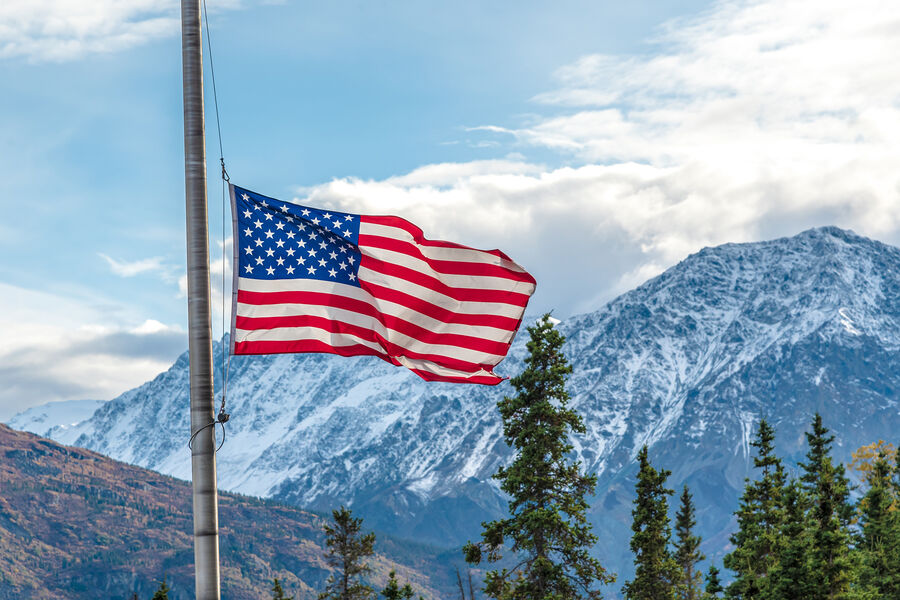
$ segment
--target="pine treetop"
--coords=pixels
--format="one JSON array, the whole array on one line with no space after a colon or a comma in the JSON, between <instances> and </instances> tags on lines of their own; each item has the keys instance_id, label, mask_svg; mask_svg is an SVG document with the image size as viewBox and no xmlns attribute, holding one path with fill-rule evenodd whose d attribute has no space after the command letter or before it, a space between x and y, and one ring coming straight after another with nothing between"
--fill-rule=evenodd
<instances>
[{"instance_id":1,"label":"pine treetop","mask_svg":"<svg viewBox=\"0 0 900 600\"><path fill-rule=\"evenodd\" d=\"M362 518L353 518L351 510L343 506L332 511L333 523L326 523L323 527L326 534L326 543L328 550L324 559L336 571L329 577L325 591L318 595L319 600L361 600L375 595L374 589L360 580L361 576L371 571L364 558L374 555L375 533L362 534Z\"/></svg>"}]
</instances>

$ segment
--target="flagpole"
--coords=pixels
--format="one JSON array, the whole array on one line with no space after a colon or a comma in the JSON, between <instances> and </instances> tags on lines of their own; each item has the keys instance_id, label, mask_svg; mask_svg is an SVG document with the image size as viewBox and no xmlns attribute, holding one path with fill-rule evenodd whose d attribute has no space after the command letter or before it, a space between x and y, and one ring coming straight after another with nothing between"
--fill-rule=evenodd
<instances>
[{"instance_id":1,"label":"flagpole","mask_svg":"<svg viewBox=\"0 0 900 600\"><path fill-rule=\"evenodd\" d=\"M196 600L219 600L220 593L216 472L214 427L209 426L214 420L208 241L205 136L202 71L202 44L200 10L200 0L181 0L182 32L186 213L188 310L190 372L190 415L191 429L194 549Z\"/></svg>"}]
</instances>

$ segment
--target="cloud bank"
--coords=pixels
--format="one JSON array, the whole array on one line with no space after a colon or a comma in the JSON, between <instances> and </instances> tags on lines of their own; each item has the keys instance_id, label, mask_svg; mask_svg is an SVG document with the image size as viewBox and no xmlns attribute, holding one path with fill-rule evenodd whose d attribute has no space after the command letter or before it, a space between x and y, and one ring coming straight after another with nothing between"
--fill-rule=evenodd
<instances>
[{"instance_id":1,"label":"cloud bank","mask_svg":"<svg viewBox=\"0 0 900 600\"><path fill-rule=\"evenodd\" d=\"M558 88L533 98L540 114L517 126L483 125L479 129L518 150L552 150L566 166L548 168L515 160L426 166L401 177L378 181L342 179L305 191L304 202L355 211L406 215L429 234L482 247L500 246L537 276L536 309L556 308L564 314L591 309L705 246L791 235L809 227L832 223L887 242L900 243L900 171L896 167L900 134L900 3L875 0L842 1L780 0L773 2L722 2L700 17L667 25L646 56L589 55L557 70Z\"/></svg>"}]
</instances>

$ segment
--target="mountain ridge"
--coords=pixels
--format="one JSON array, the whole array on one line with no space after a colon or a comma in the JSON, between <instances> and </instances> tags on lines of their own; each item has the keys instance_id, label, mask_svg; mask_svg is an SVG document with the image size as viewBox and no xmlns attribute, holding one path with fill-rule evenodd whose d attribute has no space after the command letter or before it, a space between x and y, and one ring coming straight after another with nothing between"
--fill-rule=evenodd
<instances>
[{"instance_id":1,"label":"mountain ridge","mask_svg":"<svg viewBox=\"0 0 900 600\"><path fill-rule=\"evenodd\" d=\"M816 410L838 436L837 459L848 460L850 450L900 430L898 411L900 322L900 253L898 249L835 227L822 227L774 240L704 248L596 311L563 320L558 327L567 337L566 352L575 369L568 385L573 405L583 416L588 432L572 438L575 458L600 477L590 516L602 539L615 541L614 547L598 547L599 556L622 575L628 575L631 561L620 542L628 537L635 451L647 443L654 463L673 471L672 487L687 483L696 491L698 506L717 505L698 514L708 556L721 555L744 478L751 474L749 439L761 416L778 428L778 448L790 463L802 457L805 429ZM450 547L478 535L480 521L503 514L506 505L491 476L509 457L494 404L509 389L424 383L413 375L379 361L316 355L282 355L271 357L233 357L229 381L229 435L220 457L220 482L223 487L321 509L348 502L378 528ZM179 450L187 432L187 358L183 354L169 371L101 407L90 420L58 434L61 439L164 472L188 477L189 464ZM513 375L523 366L526 333L522 331L499 369ZM134 426L139 421L180 435L149 437ZM222 344L215 344L216 364L221 364Z\"/></svg>"}]
</instances>

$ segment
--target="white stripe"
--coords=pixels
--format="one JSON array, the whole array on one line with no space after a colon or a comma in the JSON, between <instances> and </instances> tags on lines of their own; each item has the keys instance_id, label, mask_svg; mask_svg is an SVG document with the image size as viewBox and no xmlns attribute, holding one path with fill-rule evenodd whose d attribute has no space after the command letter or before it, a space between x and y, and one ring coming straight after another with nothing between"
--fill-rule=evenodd
<instances>
[{"instance_id":1,"label":"white stripe","mask_svg":"<svg viewBox=\"0 0 900 600\"><path fill-rule=\"evenodd\" d=\"M342 333L332 333L318 328L293 328L296 334L290 337L284 337L279 329L270 330L266 329L251 330L235 329L235 343L263 341L296 341L313 340L322 342L336 348L357 345L363 345L382 354L386 352L376 343L361 339L354 335ZM305 335L295 335L301 332Z\"/></svg>"},{"instance_id":2,"label":"white stripe","mask_svg":"<svg viewBox=\"0 0 900 600\"><path fill-rule=\"evenodd\" d=\"M426 261L400 252L369 246L360 246L360 250L365 254L388 263L403 266L434 277L449 287L471 289L500 290L529 294L533 292L535 286L529 282L522 282L509 278L481 275L446 274L435 271Z\"/></svg>"},{"instance_id":3,"label":"white stripe","mask_svg":"<svg viewBox=\"0 0 900 600\"><path fill-rule=\"evenodd\" d=\"M498 364L505 356L487 353L454 346L424 343L397 332L390 332L390 336L379 332L388 341L414 353L441 356L477 364ZM325 336L346 336L359 339L351 334L333 333L314 327L278 327L270 329L244 330L236 330L237 341L289 341L309 339L318 339L315 332L321 332ZM370 347L379 349L384 353L388 354L392 353L373 342L361 342ZM237 331L245 331L245 337L238 337ZM348 313L355 316L360 317L357 313ZM322 340L330 344L330 341Z\"/></svg>"},{"instance_id":4,"label":"white stripe","mask_svg":"<svg viewBox=\"0 0 900 600\"><path fill-rule=\"evenodd\" d=\"M524 311L523 307L502 303L475 302L469 301L462 302L401 278L389 276L361 267L358 274L362 280L408 294L437 306L455 313L470 315L488 315L508 317L517 320L521 318ZM382 302L364 289L341 283L309 279L265 280L239 277L239 290L258 292L302 291L326 293L339 295L360 300L380 308ZM407 308L408 314L421 314ZM408 318L397 315L413 322L412 317Z\"/></svg>"},{"instance_id":5,"label":"white stripe","mask_svg":"<svg viewBox=\"0 0 900 600\"><path fill-rule=\"evenodd\" d=\"M398 318L438 334L454 334L474 337L488 341L503 343L508 343L513 336L510 330L485 326L479 326L449 323L444 322L411 310L399 304L378 300L375 305L376 310L382 314ZM238 303L237 314L240 316L258 318L295 316L307 314L319 316L328 316L314 311L318 309L333 310L320 304L280 302L282 303L258 305L242 303Z\"/></svg>"},{"instance_id":6,"label":"white stripe","mask_svg":"<svg viewBox=\"0 0 900 600\"><path fill-rule=\"evenodd\" d=\"M410 295L452 312L461 314L478 315L492 315L520 319L524 311L523 307L502 302L482 302L467 300L458 300L445 295L430 288L407 280L401 277L384 274L361 266L358 272L363 286L367 282Z\"/></svg>"},{"instance_id":7,"label":"white stripe","mask_svg":"<svg viewBox=\"0 0 900 600\"><path fill-rule=\"evenodd\" d=\"M417 244L411 234L404 229L388 225L365 222L363 217L360 227L360 235L369 235L385 237L411 243L415 245L428 259L480 263L497 265L517 272L526 273L524 269L513 261L504 259L486 251L476 249L464 248L440 247Z\"/></svg>"},{"instance_id":8,"label":"white stripe","mask_svg":"<svg viewBox=\"0 0 900 600\"><path fill-rule=\"evenodd\" d=\"M494 373L481 369L475 372L469 372L452 369L438 365L430 361L412 359L405 357L396 357L398 362L410 369L415 369L445 377L451 377L472 378L478 376L498 377Z\"/></svg>"}]
</instances>

